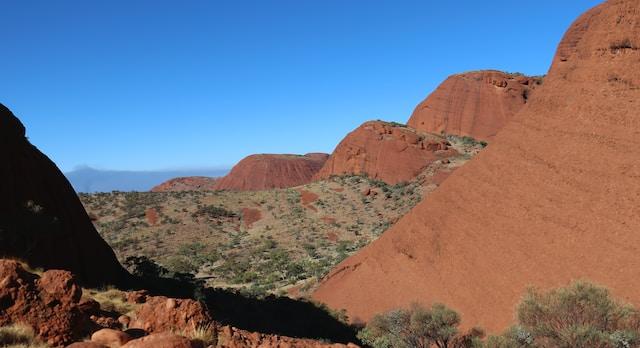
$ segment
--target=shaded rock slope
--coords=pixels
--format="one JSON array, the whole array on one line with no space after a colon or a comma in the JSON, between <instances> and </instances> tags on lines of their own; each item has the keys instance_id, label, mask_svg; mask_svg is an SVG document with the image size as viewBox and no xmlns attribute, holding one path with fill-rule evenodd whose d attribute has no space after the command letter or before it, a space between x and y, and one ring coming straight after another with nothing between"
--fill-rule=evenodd
<instances>
[{"instance_id":1,"label":"shaded rock slope","mask_svg":"<svg viewBox=\"0 0 640 348\"><path fill-rule=\"evenodd\" d=\"M481 140L490 140L526 104L532 93L542 82L542 78L507 73L491 70L458 74L450 76L432 93L416 107L408 122L409 126L424 132L452 134L462 136L469 136Z\"/></svg>"},{"instance_id":2,"label":"shaded rock slope","mask_svg":"<svg viewBox=\"0 0 640 348\"><path fill-rule=\"evenodd\" d=\"M433 162L456 154L458 152L451 148L445 138L439 136L416 131L406 126L380 121L370 121L363 124L344 138L336 148L322 168L315 176L317 180L329 178L334 175L343 175L347 174L366 175L371 178L381 180L389 184L394 184L411 181Z\"/></svg>"},{"instance_id":3,"label":"shaded rock slope","mask_svg":"<svg viewBox=\"0 0 640 348\"><path fill-rule=\"evenodd\" d=\"M312 153L304 155L272 154L261 154L251 155L245 158L233 167L229 174L218 180L214 186L215 190L255 191L277 188L284 188L293 187L309 183L314 175L323 165L328 158L328 154L318 153Z\"/></svg>"},{"instance_id":4,"label":"shaded rock slope","mask_svg":"<svg viewBox=\"0 0 640 348\"><path fill-rule=\"evenodd\" d=\"M93 285L109 283L120 284L128 280L128 274L118 262L112 250L97 233L74 190L55 164L27 140L24 127L8 108L0 103L0 257L12 257L22 259L34 267L62 269L72 271L82 282Z\"/></svg>"},{"instance_id":5,"label":"shaded rock slope","mask_svg":"<svg viewBox=\"0 0 640 348\"><path fill-rule=\"evenodd\" d=\"M454 173L435 191L375 242L339 265L326 278L313 297L335 309L346 308L351 320L366 320L376 313L418 301L425 303L442 302L460 311L465 325L481 325L493 333L513 323L515 305L527 286L548 288L567 285L571 280L585 278L610 288L614 294L636 305L640 304L638 269L640 265L640 132L640 3L636 0L611 0L590 10L573 23L560 44L548 76L525 108L508 123L487 149Z\"/></svg>"}]
</instances>

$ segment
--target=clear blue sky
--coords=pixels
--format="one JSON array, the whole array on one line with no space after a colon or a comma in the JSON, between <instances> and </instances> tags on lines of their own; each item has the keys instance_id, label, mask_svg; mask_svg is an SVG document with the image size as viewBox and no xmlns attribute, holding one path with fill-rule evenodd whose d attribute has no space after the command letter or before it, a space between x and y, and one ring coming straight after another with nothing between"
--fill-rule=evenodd
<instances>
[{"instance_id":1,"label":"clear blue sky","mask_svg":"<svg viewBox=\"0 0 640 348\"><path fill-rule=\"evenodd\" d=\"M481 1L323 0L254 0L196 1L130 0L90 1L4 0L0 9L1 74L0 99L26 123L29 138L66 172L79 165L132 170L229 166L250 153L301 153L317 151L330 152L345 134L369 118L406 122L415 105L449 75L458 72L488 68L544 75L564 31L580 13L602 1L590 0Z\"/></svg>"}]
</instances>

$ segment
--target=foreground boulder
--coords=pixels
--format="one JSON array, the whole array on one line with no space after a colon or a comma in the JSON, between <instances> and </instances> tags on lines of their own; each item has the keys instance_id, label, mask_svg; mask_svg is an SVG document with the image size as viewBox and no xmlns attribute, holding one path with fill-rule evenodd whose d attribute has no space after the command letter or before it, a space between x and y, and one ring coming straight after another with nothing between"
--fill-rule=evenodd
<instances>
[{"instance_id":1,"label":"foreground boulder","mask_svg":"<svg viewBox=\"0 0 640 348\"><path fill-rule=\"evenodd\" d=\"M341 141L320 171L316 174L315 179L319 180L328 178L334 175L366 175L372 178L384 181L389 184L395 184L412 180L434 161L457 154L455 150L449 147L448 142L440 136L419 132L406 126L380 121L371 121L365 123L349 134Z\"/></svg>"},{"instance_id":2,"label":"foreground boulder","mask_svg":"<svg viewBox=\"0 0 640 348\"><path fill-rule=\"evenodd\" d=\"M434 133L443 133L464 136L470 136L479 140L490 140L506 125L509 120L525 106L534 90L543 82L541 78L490 70L472 72L453 75L448 78L432 93L416 107L407 124L418 130Z\"/></svg>"},{"instance_id":3,"label":"foreground boulder","mask_svg":"<svg viewBox=\"0 0 640 348\"><path fill-rule=\"evenodd\" d=\"M169 298L162 296L149 296L144 304L140 305L129 325L130 328L139 328L151 333L171 331L189 334L201 329L216 329L211 317L205 307L200 302L189 299L179 299Z\"/></svg>"},{"instance_id":4,"label":"foreground boulder","mask_svg":"<svg viewBox=\"0 0 640 348\"><path fill-rule=\"evenodd\" d=\"M0 105L0 257L12 257L24 260L32 266L47 269L62 269L70 271L82 282L90 285L113 284L123 284L129 280L128 275L118 262L113 251L98 234L73 189L56 165L26 139L24 126L4 105Z\"/></svg>"},{"instance_id":5,"label":"foreground boulder","mask_svg":"<svg viewBox=\"0 0 640 348\"><path fill-rule=\"evenodd\" d=\"M339 265L326 277L313 297L336 309L346 308L351 319L367 321L376 313L407 306L416 300L428 305L434 302L444 303L461 314L464 326L478 325L497 333L513 323L515 307L528 286L544 289L565 286L575 279L587 279L611 289L613 295L640 306L640 279L637 273L640 262L640 118L640 4L637 0L611 0L587 12L573 24L561 42L549 73L527 106L501 130L487 149L454 173L436 190L376 241Z\"/></svg>"},{"instance_id":6,"label":"foreground boulder","mask_svg":"<svg viewBox=\"0 0 640 348\"><path fill-rule=\"evenodd\" d=\"M252 191L280 188L288 188L306 184L310 182L312 178L324 164L329 155L320 152L303 155L267 154L252 155L243 159L231 169L230 173L217 181L214 187L217 190Z\"/></svg>"},{"instance_id":7,"label":"foreground boulder","mask_svg":"<svg viewBox=\"0 0 640 348\"><path fill-rule=\"evenodd\" d=\"M64 271L47 271L40 277L25 270L21 264L16 261L8 260L0 260L0 326L18 323L25 323L32 327L36 335L46 343L53 346L66 344L77 340L83 337L93 325L86 315L78 309L78 305L82 292L71 273Z\"/></svg>"}]
</instances>

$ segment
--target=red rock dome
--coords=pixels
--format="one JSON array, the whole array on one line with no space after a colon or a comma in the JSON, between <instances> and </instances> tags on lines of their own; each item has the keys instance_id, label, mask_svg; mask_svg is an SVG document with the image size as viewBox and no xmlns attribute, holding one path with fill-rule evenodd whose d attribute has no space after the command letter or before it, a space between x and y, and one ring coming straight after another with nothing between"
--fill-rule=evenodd
<instances>
[{"instance_id":1,"label":"red rock dome","mask_svg":"<svg viewBox=\"0 0 640 348\"><path fill-rule=\"evenodd\" d=\"M480 325L492 332L499 332L514 322L515 307L529 285L546 289L567 285L575 279L586 279L610 288L614 295L640 306L640 232L640 115L640 3L636 0L611 0L587 12L571 26L561 43L548 76L525 108L502 129L487 149L456 171L435 191L375 242L339 265L325 279L313 297L335 309L346 308L350 318L367 320L377 313L418 301L423 303L442 302L460 311L465 326Z\"/></svg>"}]
</instances>

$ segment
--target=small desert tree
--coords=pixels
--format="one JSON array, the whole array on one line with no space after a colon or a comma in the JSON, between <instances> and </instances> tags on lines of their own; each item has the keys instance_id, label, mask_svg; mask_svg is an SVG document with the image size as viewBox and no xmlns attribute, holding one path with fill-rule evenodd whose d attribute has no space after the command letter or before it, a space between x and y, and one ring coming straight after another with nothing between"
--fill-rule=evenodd
<instances>
[{"instance_id":1,"label":"small desert tree","mask_svg":"<svg viewBox=\"0 0 640 348\"><path fill-rule=\"evenodd\" d=\"M533 289L529 289L517 309L518 325L499 337L491 337L487 342L488 348L535 347L582 348L628 348L640 346L640 312L629 306L620 303L613 299L607 289L583 282L577 282L568 287L543 292Z\"/></svg>"},{"instance_id":2,"label":"small desert tree","mask_svg":"<svg viewBox=\"0 0 640 348\"><path fill-rule=\"evenodd\" d=\"M481 330L475 329L464 335L460 335L458 328L460 321L460 316L454 311L441 304L435 304L429 309L415 303L408 310L402 309L393 310L386 313L375 316L357 336L366 344L376 348L427 348L431 347L446 348L463 348L481 346L480 338L483 334Z\"/></svg>"}]
</instances>

